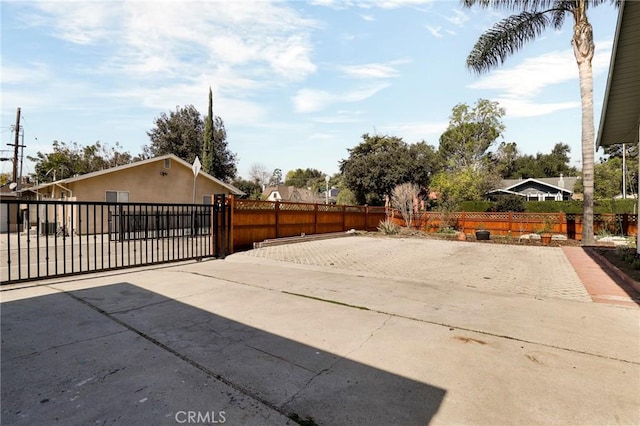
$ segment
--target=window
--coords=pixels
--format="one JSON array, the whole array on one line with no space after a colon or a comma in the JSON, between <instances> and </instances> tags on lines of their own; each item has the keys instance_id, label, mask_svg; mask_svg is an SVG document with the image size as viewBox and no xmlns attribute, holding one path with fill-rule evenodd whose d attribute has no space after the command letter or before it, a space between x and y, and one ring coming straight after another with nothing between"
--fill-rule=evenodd
<instances>
[{"instance_id":1,"label":"window","mask_svg":"<svg viewBox=\"0 0 640 426\"><path fill-rule=\"evenodd\" d=\"M170 158L166 158L165 160L164 158L164 168L166 169L170 169L171 167L171 160Z\"/></svg>"},{"instance_id":2,"label":"window","mask_svg":"<svg viewBox=\"0 0 640 426\"><path fill-rule=\"evenodd\" d=\"M106 191L106 202L115 203L125 202L129 202L129 192L127 191Z\"/></svg>"},{"instance_id":3,"label":"window","mask_svg":"<svg viewBox=\"0 0 640 426\"><path fill-rule=\"evenodd\" d=\"M208 205L212 204L212 197L210 195L206 195L204 196L203 197L203 204Z\"/></svg>"}]
</instances>

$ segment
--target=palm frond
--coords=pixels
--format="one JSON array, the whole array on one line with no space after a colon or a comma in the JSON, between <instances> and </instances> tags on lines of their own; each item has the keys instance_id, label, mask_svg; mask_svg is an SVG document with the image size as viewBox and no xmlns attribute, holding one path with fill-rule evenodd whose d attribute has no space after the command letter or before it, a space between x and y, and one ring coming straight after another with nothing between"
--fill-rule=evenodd
<instances>
[{"instance_id":1,"label":"palm frond","mask_svg":"<svg viewBox=\"0 0 640 426\"><path fill-rule=\"evenodd\" d=\"M470 8L476 5L483 8L489 8L510 10L529 11L531 12L555 8L555 5L561 0L462 0L462 5L466 8ZM607 1L605 0L593 0L596 1Z\"/></svg>"},{"instance_id":2,"label":"palm frond","mask_svg":"<svg viewBox=\"0 0 640 426\"><path fill-rule=\"evenodd\" d=\"M575 1L571 0L562 0L557 2L556 6L553 10L549 11L551 15L551 22L554 28L558 30L563 26L566 15L575 7Z\"/></svg>"},{"instance_id":3,"label":"palm frond","mask_svg":"<svg viewBox=\"0 0 640 426\"><path fill-rule=\"evenodd\" d=\"M480 37L473 48L466 61L467 67L479 74L505 62L506 58L522 48L524 44L538 37L551 22L544 12L524 12L508 17L497 23Z\"/></svg>"},{"instance_id":4,"label":"palm frond","mask_svg":"<svg viewBox=\"0 0 640 426\"><path fill-rule=\"evenodd\" d=\"M596 7L604 3L609 3L613 5L617 8L619 7L622 1L623 0L586 0L585 4L587 9L590 8Z\"/></svg>"},{"instance_id":5,"label":"palm frond","mask_svg":"<svg viewBox=\"0 0 640 426\"><path fill-rule=\"evenodd\" d=\"M577 7L576 0L461 0L463 7L470 8L474 6L478 6L484 8L493 8L497 9L527 11L533 12L551 9L560 9L569 11ZM622 0L586 0L585 4L587 8L595 7L605 3L609 3L619 7Z\"/></svg>"}]
</instances>

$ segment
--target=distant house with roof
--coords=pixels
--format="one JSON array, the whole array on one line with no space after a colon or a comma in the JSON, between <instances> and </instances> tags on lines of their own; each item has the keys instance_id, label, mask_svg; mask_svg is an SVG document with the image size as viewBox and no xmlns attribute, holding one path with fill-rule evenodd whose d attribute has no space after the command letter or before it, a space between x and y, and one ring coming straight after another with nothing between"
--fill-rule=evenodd
<instances>
[{"instance_id":1,"label":"distant house with roof","mask_svg":"<svg viewBox=\"0 0 640 426\"><path fill-rule=\"evenodd\" d=\"M277 185L273 186L267 186L263 191L262 198L268 201L280 201L306 203L324 203L325 199L321 194L317 194L308 189L291 186L281 185Z\"/></svg>"},{"instance_id":2,"label":"distant house with roof","mask_svg":"<svg viewBox=\"0 0 640 426\"><path fill-rule=\"evenodd\" d=\"M574 187L579 178L577 177L567 177L561 176L554 178L531 178L509 179L503 180L498 188L488 192L488 196L493 199L506 195L517 195L523 197L527 201L564 201L574 199Z\"/></svg>"}]
</instances>

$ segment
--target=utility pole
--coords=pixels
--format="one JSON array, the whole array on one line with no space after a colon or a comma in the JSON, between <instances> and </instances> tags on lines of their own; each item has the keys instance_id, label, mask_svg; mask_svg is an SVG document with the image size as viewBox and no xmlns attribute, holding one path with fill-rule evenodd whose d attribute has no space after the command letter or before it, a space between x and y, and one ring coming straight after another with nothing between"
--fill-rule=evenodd
<instances>
[{"instance_id":1,"label":"utility pole","mask_svg":"<svg viewBox=\"0 0 640 426\"><path fill-rule=\"evenodd\" d=\"M626 199L626 144L623 144L622 147L622 195L623 199Z\"/></svg>"},{"instance_id":2,"label":"utility pole","mask_svg":"<svg viewBox=\"0 0 640 426\"><path fill-rule=\"evenodd\" d=\"M24 129L20 126L21 113L21 109L19 106L17 109L16 122L14 129L15 133L15 140L14 144L6 144L9 146L13 146L14 148L13 162L12 177L12 181L17 184L17 189L20 189L22 184L22 162L24 143ZM19 148L22 148L21 154L19 160ZM20 170L18 173L18 163L20 160ZM20 144L20 136L22 133L22 144ZM6 159L2 158L0 161L4 161Z\"/></svg>"},{"instance_id":3,"label":"utility pole","mask_svg":"<svg viewBox=\"0 0 640 426\"><path fill-rule=\"evenodd\" d=\"M14 156L13 163L13 168L12 173L13 181L19 184L18 179L18 151L20 143L19 144L20 124L21 108L18 106L17 111L15 130Z\"/></svg>"}]
</instances>

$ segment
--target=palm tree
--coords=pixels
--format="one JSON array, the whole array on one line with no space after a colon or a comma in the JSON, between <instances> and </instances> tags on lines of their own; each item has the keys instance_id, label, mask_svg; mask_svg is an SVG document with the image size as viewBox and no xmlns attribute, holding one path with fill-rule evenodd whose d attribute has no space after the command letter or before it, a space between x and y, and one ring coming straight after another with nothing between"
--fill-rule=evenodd
<instances>
[{"instance_id":1,"label":"palm tree","mask_svg":"<svg viewBox=\"0 0 640 426\"><path fill-rule=\"evenodd\" d=\"M583 184L584 188L582 240L583 244L592 244L594 240L593 217L595 132L594 128L592 63L595 47L593 40L592 28L587 16L587 10L608 1L606 0L462 0L463 6L469 8L475 5L485 8L490 7L522 12L510 16L497 23L483 34L476 43L467 59L467 67L479 74L486 72L505 62L507 57L522 48L525 43L533 40L550 26L560 30L567 16L572 16L574 21L572 43L575 58L578 65L582 114L582 144ZM608 0L613 4L620 1Z\"/></svg>"}]
</instances>

